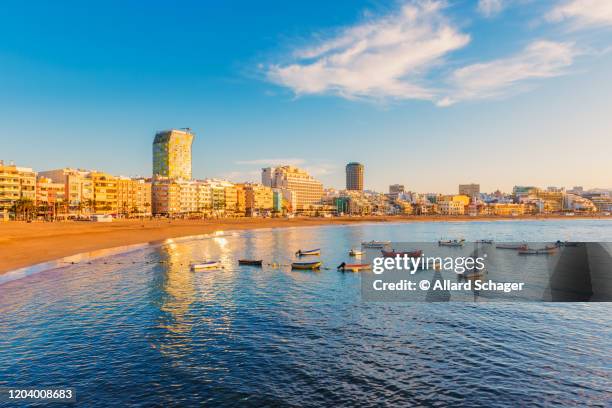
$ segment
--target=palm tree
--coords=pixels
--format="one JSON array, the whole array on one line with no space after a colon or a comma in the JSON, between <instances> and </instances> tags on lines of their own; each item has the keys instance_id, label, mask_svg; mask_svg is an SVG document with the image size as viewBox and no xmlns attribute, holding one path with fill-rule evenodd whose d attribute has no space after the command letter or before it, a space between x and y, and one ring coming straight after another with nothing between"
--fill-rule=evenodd
<instances>
[{"instance_id":1,"label":"palm tree","mask_svg":"<svg viewBox=\"0 0 612 408\"><path fill-rule=\"evenodd\" d=\"M36 209L33 201L29 199L23 199L23 198L14 202L13 206L11 207L11 211L12 211L16 220L31 220L33 215L36 211Z\"/></svg>"}]
</instances>

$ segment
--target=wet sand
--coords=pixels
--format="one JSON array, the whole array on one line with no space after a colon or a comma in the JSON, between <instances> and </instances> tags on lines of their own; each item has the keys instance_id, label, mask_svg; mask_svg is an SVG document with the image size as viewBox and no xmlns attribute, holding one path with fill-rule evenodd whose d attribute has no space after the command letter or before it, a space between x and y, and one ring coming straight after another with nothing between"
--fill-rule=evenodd
<instances>
[{"instance_id":1,"label":"wet sand","mask_svg":"<svg viewBox=\"0 0 612 408\"><path fill-rule=\"evenodd\" d=\"M343 225L367 222L402 222L504 220L498 217L455 217L429 216L407 217L397 216L393 217L363 217L271 219L252 218L208 220L120 220L109 223L79 222L0 222L0 274L11 270L84 252L185 236L211 233L216 231L264 228L293 227L327 225ZM541 217L514 217L508 219L545 219ZM569 217L546 217L564 219Z\"/></svg>"}]
</instances>

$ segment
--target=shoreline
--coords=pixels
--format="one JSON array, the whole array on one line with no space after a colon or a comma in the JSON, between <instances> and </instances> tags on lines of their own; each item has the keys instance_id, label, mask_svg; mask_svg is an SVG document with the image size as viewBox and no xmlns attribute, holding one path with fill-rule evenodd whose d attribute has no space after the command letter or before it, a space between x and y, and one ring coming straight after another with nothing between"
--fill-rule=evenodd
<instances>
[{"instance_id":1,"label":"shoreline","mask_svg":"<svg viewBox=\"0 0 612 408\"><path fill-rule=\"evenodd\" d=\"M0 223L0 275L14 270L87 252L146 243L168 239L213 233L219 231L237 231L267 228L305 227L310 226L371 224L382 223L436 222L513 221L538 221L566 219L571 220L581 219L598 220L612 219L608 217L552 216L496 217L443 216L372 216L366 217L312 218L271 218L265 219L255 218L202 220L118 220L111 223L77 222L72 221L60 222L12 222Z\"/></svg>"}]
</instances>

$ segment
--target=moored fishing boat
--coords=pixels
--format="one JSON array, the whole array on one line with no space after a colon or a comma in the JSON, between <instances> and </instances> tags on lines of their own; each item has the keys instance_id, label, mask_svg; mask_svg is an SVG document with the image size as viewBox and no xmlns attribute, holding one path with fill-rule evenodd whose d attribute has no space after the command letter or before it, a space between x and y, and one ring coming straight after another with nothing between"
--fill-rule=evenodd
<instances>
[{"instance_id":1,"label":"moored fishing boat","mask_svg":"<svg viewBox=\"0 0 612 408\"><path fill-rule=\"evenodd\" d=\"M364 253L364 251L357 249L354 248L349 251L349 256L355 257L362 256Z\"/></svg>"},{"instance_id":2,"label":"moored fishing boat","mask_svg":"<svg viewBox=\"0 0 612 408\"><path fill-rule=\"evenodd\" d=\"M348 271L357 272L365 270L370 270L372 265L368 264L347 264L343 262L343 263L338 266L337 269L343 271Z\"/></svg>"},{"instance_id":3,"label":"moored fishing boat","mask_svg":"<svg viewBox=\"0 0 612 408\"><path fill-rule=\"evenodd\" d=\"M527 248L521 249L517 252L521 255L544 255L551 254L555 252L556 252L556 247L550 247L546 247L537 249Z\"/></svg>"},{"instance_id":4,"label":"moored fishing boat","mask_svg":"<svg viewBox=\"0 0 612 408\"><path fill-rule=\"evenodd\" d=\"M321 262L319 261L316 261L312 262L293 262L291 265L292 269L303 270L315 270L320 268L321 266Z\"/></svg>"},{"instance_id":5,"label":"moored fishing boat","mask_svg":"<svg viewBox=\"0 0 612 408\"><path fill-rule=\"evenodd\" d=\"M519 250L526 249L528 248L527 244L523 243L521 244L497 244L495 247L498 249L502 249Z\"/></svg>"},{"instance_id":6,"label":"moored fishing boat","mask_svg":"<svg viewBox=\"0 0 612 408\"><path fill-rule=\"evenodd\" d=\"M320 248L316 248L318 249L306 250L299 250L294 254L297 256L303 256L320 255Z\"/></svg>"},{"instance_id":7,"label":"moored fishing boat","mask_svg":"<svg viewBox=\"0 0 612 408\"><path fill-rule=\"evenodd\" d=\"M192 263L190 266L191 269L195 271L200 270L220 269L222 264L218 261L208 261L206 262Z\"/></svg>"},{"instance_id":8,"label":"moored fishing boat","mask_svg":"<svg viewBox=\"0 0 612 408\"><path fill-rule=\"evenodd\" d=\"M456 247L460 247L464 245L465 241L464 239L458 240L454 239L456 240L439 240L438 243L439 246Z\"/></svg>"},{"instance_id":9,"label":"moored fishing boat","mask_svg":"<svg viewBox=\"0 0 612 408\"><path fill-rule=\"evenodd\" d=\"M367 248L380 249L388 247L391 244L390 241L376 241L372 240L374 241L362 242L362 248Z\"/></svg>"},{"instance_id":10,"label":"moored fishing boat","mask_svg":"<svg viewBox=\"0 0 612 408\"><path fill-rule=\"evenodd\" d=\"M421 256L422 254L422 250L404 251L394 251L396 250L389 251L381 250L383 257L393 257L393 258L398 256L402 257L406 256L411 258L415 258Z\"/></svg>"},{"instance_id":11,"label":"moored fishing boat","mask_svg":"<svg viewBox=\"0 0 612 408\"><path fill-rule=\"evenodd\" d=\"M263 260L256 260L246 259L242 259L238 261L239 265L262 266L263 264Z\"/></svg>"}]
</instances>

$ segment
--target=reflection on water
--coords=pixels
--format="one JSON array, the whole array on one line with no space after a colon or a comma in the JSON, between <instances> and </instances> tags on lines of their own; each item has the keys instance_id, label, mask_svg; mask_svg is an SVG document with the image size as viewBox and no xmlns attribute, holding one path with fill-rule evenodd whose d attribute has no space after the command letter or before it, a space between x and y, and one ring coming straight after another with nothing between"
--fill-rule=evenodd
<instances>
[{"instance_id":1,"label":"reflection on water","mask_svg":"<svg viewBox=\"0 0 612 408\"><path fill-rule=\"evenodd\" d=\"M279 229L238 233L224 232L191 240L172 239L159 246L39 273L0 285L0 349L11 351L0 355L0 385L62 385L75 387L82 406L163 406L238 405L242 406L417 405L601 405L609 404L612 331L607 304L508 304L378 303L361 301L359 274L336 272L335 265L348 260L347 251L364 240L433 241L443 236L474 240L491 237L507 241L537 240L612 241L611 224L604 221L538 223L477 223L380 225ZM238 267L237 259L252 258L288 265L297 249L323 247L321 259L330 269L318 273L291 271L288 266ZM224 268L218 271L190 272L189 263L203 260L220 260Z\"/></svg>"}]
</instances>

